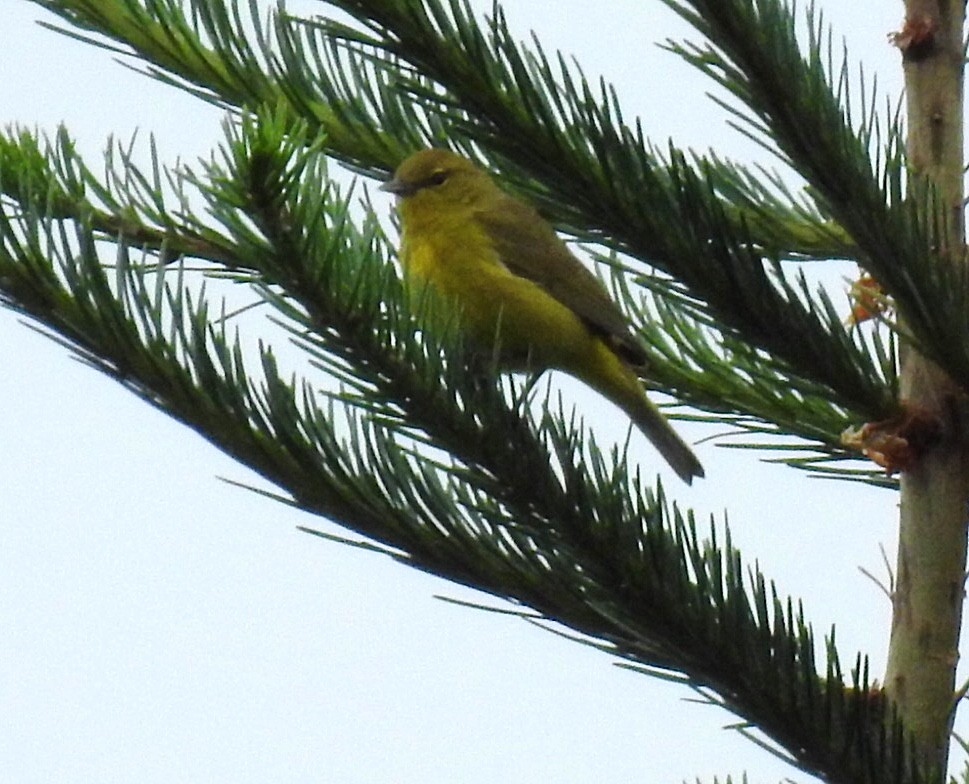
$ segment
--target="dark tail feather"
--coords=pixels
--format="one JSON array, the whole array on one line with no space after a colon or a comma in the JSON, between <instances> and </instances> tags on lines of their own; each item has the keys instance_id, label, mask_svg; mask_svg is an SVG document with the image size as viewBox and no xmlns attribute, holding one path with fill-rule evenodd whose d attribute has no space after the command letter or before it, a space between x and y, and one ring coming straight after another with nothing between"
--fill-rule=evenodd
<instances>
[{"instance_id":1,"label":"dark tail feather","mask_svg":"<svg viewBox=\"0 0 969 784\"><path fill-rule=\"evenodd\" d=\"M647 405L641 408L634 420L636 424L679 477L690 486L694 477L704 477L704 469L690 447L683 441L663 415L651 402L646 401Z\"/></svg>"}]
</instances>

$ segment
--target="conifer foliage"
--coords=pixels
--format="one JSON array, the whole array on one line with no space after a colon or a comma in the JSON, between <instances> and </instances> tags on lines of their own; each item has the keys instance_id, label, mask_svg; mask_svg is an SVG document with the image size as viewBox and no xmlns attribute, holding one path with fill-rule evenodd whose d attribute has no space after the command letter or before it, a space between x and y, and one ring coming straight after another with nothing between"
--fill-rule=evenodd
<instances>
[{"instance_id":1,"label":"conifer foliage","mask_svg":"<svg viewBox=\"0 0 969 784\"><path fill-rule=\"evenodd\" d=\"M756 729L795 767L826 780L851 783L943 781L951 730L969 490L969 443L962 424L969 357L961 182L962 2L914 3L895 41L907 71L908 117L882 113L880 96L852 93L850 69L834 58L821 16L778 0L660 0L695 28L695 41L667 46L716 82L737 126L776 154L788 170L782 177L736 161L651 142L647 123L630 119L615 91L539 41L517 41L497 4L484 16L461 0L327 0L313 18L222 0L31 0L58 17L61 31L122 54L148 75L225 109L225 138L203 165L140 168L121 152L102 165L81 159L66 128L46 137L11 127L0 134L0 304L22 314L79 357L271 481L280 501L335 522L401 562L511 601L527 613L558 624L639 671L674 680L740 717L744 733ZM431 145L451 147L497 172L566 235L588 244L609 261L608 284L649 346L649 383L681 403L680 414L741 435L749 450L829 479L869 483L901 495L903 510L889 673L871 673L863 653L842 664L831 639L817 640L797 601L780 596L769 579L670 497L675 493L644 479L630 454L599 447L591 430L542 396L531 378L494 377L465 348L446 317L406 296L385 224L331 179L333 160L368 178L384 179L409 152ZM270 338L245 351L208 294L208 281L227 279L245 288L301 353L300 370L286 371ZM834 259L855 260L874 284L864 323L847 323L829 293L807 281L805 264Z\"/></svg>"}]
</instances>

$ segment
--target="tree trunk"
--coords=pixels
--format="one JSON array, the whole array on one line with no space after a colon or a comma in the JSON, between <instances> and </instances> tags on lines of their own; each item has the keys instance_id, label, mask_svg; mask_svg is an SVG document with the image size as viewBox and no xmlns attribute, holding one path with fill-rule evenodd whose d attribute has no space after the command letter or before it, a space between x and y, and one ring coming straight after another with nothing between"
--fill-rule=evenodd
<instances>
[{"instance_id":1,"label":"tree trunk","mask_svg":"<svg viewBox=\"0 0 969 784\"><path fill-rule=\"evenodd\" d=\"M969 442L966 424L958 414L961 391L939 368L909 348L901 356L901 395L911 413L939 423L939 436L901 477L899 548L893 604L893 617L885 687L915 739L924 763L941 777L946 768L954 709L954 688L963 603L967 533L967 499L969 495ZM950 207L946 240L935 250L956 264L965 264L963 206L963 29L965 0L906 0L906 22L894 39L903 55L907 101L909 163L913 177L927 178L935 185L940 201Z\"/></svg>"}]
</instances>

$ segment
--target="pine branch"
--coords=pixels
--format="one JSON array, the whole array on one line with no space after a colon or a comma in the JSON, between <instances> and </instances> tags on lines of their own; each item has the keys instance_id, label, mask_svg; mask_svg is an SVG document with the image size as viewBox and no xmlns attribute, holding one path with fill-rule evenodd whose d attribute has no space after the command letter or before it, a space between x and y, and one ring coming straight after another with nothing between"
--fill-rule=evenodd
<instances>
[{"instance_id":1,"label":"pine branch","mask_svg":"<svg viewBox=\"0 0 969 784\"><path fill-rule=\"evenodd\" d=\"M427 314L411 314L376 229L358 230L347 216L347 204L326 181L318 140L277 112L234 126L221 157L190 178L207 198L222 231L208 230L233 257L229 268L255 270L258 289L317 365L345 380L349 388L321 406L309 380L283 380L272 351L261 349L262 383L252 383L243 349L214 324L205 300L189 293L181 271L172 282L168 256L154 266L131 263L126 237L115 236L117 284L112 287L97 253L98 234L83 223L44 216L44 202L21 202L13 215L8 201L0 223L0 289L3 303L38 320L87 361L281 487L290 503L379 541L406 563L535 609L542 617L576 630L629 662L683 674L692 684L715 690L724 704L782 744L804 769L844 782L919 781L905 761L905 747L859 662L846 690L832 644L828 649L825 679L818 678L812 632L790 602L783 602L755 571L751 590L739 555L731 546L699 541L694 522L629 473L624 454L605 457L588 434L560 415L548 414L535 423L522 407L523 397L468 372L459 343L418 337ZM142 184L153 180L133 171L125 181ZM156 193L151 200L161 212L164 202Z\"/></svg>"},{"instance_id":2,"label":"pine branch","mask_svg":"<svg viewBox=\"0 0 969 784\"><path fill-rule=\"evenodd\" d=\"M656 187L672 187L686 192L666 196L666 204L658 205L643 196L643 188L630 195L625 206L634 203L641 212L635 216L640 223L652 221L653 234L662 231L668 234L669 225L702 225L690 239L694 240L692 245L680 253L682 258L691 257L698 260L698 267L693 271L691 280L701 278L707 291L713 291L723 306L744 319L744 341L758 340L779 353L797 367L829 365L824 380L837 385L842 397L838 402L844 409L861 409L864 413L855 415L855 422L886 417L894 408L893 398L883 394L886 387L884 372L891 369L876 353L858 352L854 337L845 331L829 302L823 296L818 305L810 304L811 311L805 312L802 303L811 301L811 295L803 284L792 286L783 281L783 275L779 275L780 286L775 287L750 252L750 242L739 241L722 255L722 266L730 273L719 277L711 273L720 265L711 265L709 236L728 236L731 229L717 206L710 200L707 186L684 170L680 179L695 178L688 181L685 188L679 183L661 185ZM529 105L529 95L556 96L569 91L537 83L526 67L515 69L511 76L496 66L487 67L484 62L475 62L470 70L477 74L488 74L470 85L459 85L453 89L464 89L459 98L434 98L436 104L446 100L445 113L453 106L463 106L484 100L481 96L501 96L496 101L500 112L504 101L515 106L524 105L532 107L526 112L531 127L503 126L503 131L518 144L541 133L570 135L581 124L578 110L573 110L569 118L552 127L556 119L547 107L544 116L539 110L541 101L533 98ZM422 50L446 58L448 49L454 50L454 41L464 41L467 51L479 54L487 49L487 42L468 17L456 17L453 28L432 34L433 42L424 41ZM568 183L571 195L578 198L577 191L582 191L582 201L596 204L601 211L602 205L611 206L614 193L601 191L600 183L589 181L598 164L588 159L581 164L588 165L590 171L576 174L580 179L578 189L575 182ZM402 44L389 43L388 32L379 42L356 33L335 31L333 25L324 25L324 32L331 35L345 35L355 45L366 43L391 50L394 54L403 55ZM694 373L686 377L681 373L678 385L667 390L700 405L705 395L694 385L702 373ZM879 360L862 390L857 388L848 396L844 396L846 382L857 375L857 369L870 358ZM400 102L401 91L389 89L395 77L385 74L378 83L389 87L378 91L380 95L389 97L390 103L384 105L385 109ZM462 62L447 58L436 66L440 72L462 74ZM692 211L701 203L705 210L713 209L713 214L683 214L683 206L670 210L670 200L679 200ZM794 375L796 389L802 394L812 394L816 385ZM828 429L828 449L834 449L845 455L839 440L841 430L833 432ZM481 131L490 122L499 122L490 116L480 121L474 132L487 133L486 142L495 132ZM478 121L463 114L450 114L452 122L466 125ZM737 181L736 171L720 164L718 170L730 172L724 181ZM403 85L410 85L420 98L429 88L414 87L405 74ZM817 333L817 351L806 345L805 337ZM557 176L559 182L576 173L565 165L565 175L559 170ZM426 70L429 64L414 55L409 56L413 63ZM442 11L435 13L435 23L441 25L449 17ZM844 353L832 352L830 339L844 347ZM533 116L545 121L545 128L535 130ZM635 168L635 163L615 167L625 173ZM340 99L344 105L350 103L352 97L347 94ZM509 123L518 122L517 114L511 118L501 117ZM560 148L569 140L553 138ZM618 140L623 134L617 131L610 141ZM531 161L538 153L529 149L528 154ZM375 67L374 78L381 77L379 69ZM374 110L374 117L388 113ZM772 303L777 303L773 310L765 311ZM340 81L345 85L349 77L343 76ZM752 409L762 415L763 407ZM586 116L584 129L591 125ZM715 311L716 317L722 317L724 313ZM359 59L347 61L359 65ZM729 342L733 338L729 335L723 339ZM331 86L324 91L331 92L335 89ZM583 83L586 96L589 89ZM818 335L819 325L824 332ZM751 414L749 407L744 413Z\"/></svg>"},{"instance_id":3,"label":"pine branch","mask_svg":"<svg viewBox=\"0 0 969 784\"><path fill-rule=\"evenodd\" d=\"M188 180L206 195L219 229L163 204L159 172L146 176L122 159L123 179L100 182L74 157L65 134L55 163L28 137L0 140L0 189L16 202L0 224L0 302L38 319L89 362L260 471L296 506L335 518L410 564L523 604L631 662L719 694L722 704L779 741L805 770L840 781L922 781L900 730L859 659L847 690L830 642L824 679L819 679L810 627L755 571L751 588L734 549L699 543L694 522L629 473L623 453L604 456L590 437L561 414L534 419L528 412L529 387L482 382L454 334L417 338L423 326L447 320L430 300L413 313L376 225L354 226L347 202L328 186L319 156L325 151L369 174L386 172L412 147L443 140L493 162L564 229L664 271L645 304L617 283L651 341L657 385L752 433L797 435L815 452L793 461L814 470L845 454L837 439L844 424L896 414L898 395L892 342L843 327L831 302L782 261L840 255L859 259L897 302L900 335L965 386L969 352L954 336L969 327L964 264L952 264L962 209L918 179L907 185L897 122L889 123L884 145L876 132L874 101L862 106L862 127L852 127L844 69L835 76L817 24L805 55L798 50L792 13L772 0L666 1L708 38L709 46L671 45L742 101L734 115L809 183L804 197L733 162L652 148L639 122L627 126L615 94L602 82L595 90L576 67L514 42L501 14L480 26L460 0L342 0L331 4L357 14L361 27L277 16L245 37L241 12L169 2L36 0L73 24L107 36L149 63L151 73L245 116L244 107L274 106L240 122L221 157ZM317 370L345 385L322 406L309 379L283 380L272 351L261 351L262 387L250 383L243 350L227 338L201 298L165 270L182 254L211 262L254 289ZM118 250L114 285L100 266L97 244L106 241ZM132 245L157 255L150 273L128 259Z\"/></svg>"},{"instance_id":4,"label":"pine branch","mask_svg":"<svg viewBox=\"0 0 969 784\"><path fill-rule=\"evenodd\" d=\"M598 99L582 76L576 82L562 62L557 74L537 44L533 54L514 43L499 14L486 36L461 3L411 2L400 4L371 0L334 3L357 17L371 32L366 35L336 23L316 22L322 34L351 47L369 47L377 70L384 70L383 80L410 91L428 112L447 117L454 136L464 132L499 155L512 179L532 179L532 189L547 210L554 203L560 222L584 238L605 243L659 267L683 282L714 318L743 334L744 339L783 359L802 374L831 388L847 406L864 410L874 419L884 418L896 409L871 358L859 349L823 300L816 305L762 260L758 239L734 223L719 198L716 177L726 170L722 163L691 166L684 155L673 148L668 163L648 146L638 123L635 130L624 127L618 101L604 85ZM394 58L401 58L437 83L437 88L409 78ZM740 182L732 170L729 186L736 191ZM400 92L380 91L400 102Z\"/></svg>"},{"instance_id":5,"label":"pine branch","mask_svg":"<svg viewBox=\"0 0 969 784\"><path fill-rule=\"evenodd\" d=\"M774 0L662 0L702 34L708 44L670 46L737 98L744 107L733 112L766 147L773 150L806 180L821 211L842 226L857 248L859 261L892 299L905 326L902 337L947 370L964 387L969 375L969 352L964 341L951 339L952 335L965 334L969 323L969 281L966 264L951 263L956 252L947 241L953 226L961 226L963 204L946 203L931 178L911 174L906 165L901 126L897 118L889 123L883 149L869 149L880 137L870 108L860 133L853 130L849 121L846 71L843 65L835 78L821 19L809 12L810 41L806 55L799 54L794 10Z\"/></svg>"},{"instance_id":6,"label":"pine branch","mask_svg":"<svg viewBox=\"0 0 969 784\"><path fill-rule=\"evenodd\" d=\"M784 365L730 333L718 333L714 323L670 307L664 297L647 298L632 313L644 336L648 358L645 383L663 392L673 391L681 401L700 410L682 417L722 426L727 429L717 437L719 445L730 445L776 453L775 460L832 477L838 476L894 488L898 484L878 468L835 467L830 463L850 461L857 456L841 446L841 435L864 415L833 401L829 390L819 385L811 385ZM872 353L882 357L882 375L894 386L897 375L892 347L882 345L877 334L869 334ZM781 456L793 452L795 457Z\"/></svg>"},{"instance_id":7,"label":"pine branch","mask_svg":"<svg viewBox=\"0 0 969 784\"><path fill-rule=\"evenodd\" d=\"M563 63L560 76L578 97L567 107L558 96L564 92L543 53L519 55L500 18L493 24L493 44L457 4L449 15L442 8L435 11L435 24L454 27L428 31L406 29L412 45L437 57L437 69L452 74L474 74L474 82L452 86L464 102L482 102L496 117L453 116L455 99L448 99L440 115L442 96L396 62L346 49L346 44L391 47L348 28L324 24L324 32L344 38L324 42L306 32L315 28L281 16L274 27L281 54L271 53L269 36L257 25L257 45L245 47L227 14L208 11L201 20L206 36L228 51L225 71L240 74L236 85L250 92L237 100L271 95L318 123L320 105L328 105L341 128L392 128L394 137L409 145L440 135L443 121L456 119L494 144L495 127L522 141L518 159L524 157L533 170L519 179L534 188L536 161L540 173L559 172L551 185L561 192L541 191L545 203L573 224L595 205L598 217L639 238L617 244L651 260L678 259L680 273L713 301L696 300L707 320L724 319L733 329L723 334L716 352L693 353L708 359L721 354L735 360L737 341L759 344L772 364L790 367L785 379L797 395L815 396L821 389L847 417L848 423L889 418L895 411L894 397L885 393L887 365L841 326L838 316L823 296L818 304L803 284L789 284L780 268L765 269L756 245L779 246L777 227L791 222L779 205L784 204L739 167L716 159L697 161L695 171L676 150L671 164L646 149L640 127L634 132L624 127L616 101L599 104L584 80L575 85ZM144 56L165 65L159 41L184 38L196 29L172 7L130 12L146 30L179 32L138 41ZM766 383L749 396L734 395L743 418L752 416L784 429L792 417L772 418L771 409L756 402L774 394ZM83 2L57 4L63 14L70 12L116 36L124 35L124 24L104 22L122 16L97 13ZM701 406L711 398L699 372L683 376L665 390ZM742 205L753 226L774 222L775 229L758 239L737 235L736 208L718 203L726 192ZM825 434L823 452L846 456L832 418L805 422L802 429ZM837 232L804 205L792 207L798 225L815 226L823 243L838 245ZM327 121L322 123L329 131L327 151L361 163L358 153L348 153ZM565 153L573 168L541 164L550 144ZM421 7L415 4L385 12L398 22ZM700 369L715 378L730 370L722 361ZM600 140L591 147L578 134L578 128ZM187 57L179 75L190 79L192 60ZM638 172L623 188L619 174ZM421 91L433 93L432 104L419 100ZM364 159L363 169L373 172L373 157ZM417 99L400 89L402 83L418 93ZM669 233L674 224L693 229ZM608 163L610 174L605 175L599 156ZM311 79L306 63L319 71ZM132 0L117 0L133 10ZM612 242L598 230L595 238ZM711 246L711 235L724 239ZM204 85L204 72L194 78ZM534 104L528 113L519 107Z\"/></svg>"},{"instance_id":8,"label":"pine branch","mask_svg":"<svg viewBox=\"0 0 969 784\"><path fill-rule=\"evenodd\" d=\"M832 401L829 389L804 381L782 363L753 347L698 310L681 286L659 275L637 276L613 254L607 257L592 251L607 286L611 287L615 298L627 304L627 310L643 336L647 360L643 383L652 388L671 395L699 410L688 413L671 412L669 416L720 425L718 444L773 452L773 460L820 473L830 478L840 477L884 487L897 487L897 482L876 467L864 468L831 465L856 457L841 445L841 434L863 416ZM885 343L879 330L857 329L854 337L868 342L867 350L879 358L882 374L893 389L898 384L893 342ZM651 294L637 299L629 292L630 277ZM804 440L797 444L791 437Z\"/></svg>"},{"instance_id":9,"label":"pine branch","mask_svg":"<svg viewBox=\"0 0 969 784\"><path fill-rule=\"evenodd\" d=\"M408 149L380 130L380 126L353 122L354 106L337 107L300 89L305 80L300 71L291 72L294 82L277 81L278 58L287 54L275 52L272 28L263 22L253 1L245 12L239 3L190 2L190 14L181 0L29 0L64 19L71 27L51 26L54 30L122 55L134 55L147 64L144 72L220 107L234 109L264 105L292 106L326 133L330 152L348 160L365 160L375 171L389 173Z\"/></svg>"},{"instance_id":10,"label":"pine branch","mask_svg":"<svg viewBox=\"0 0 969 784\"><path fill-rule=\"evenodd\" d=\"M762 435L798 434L823 454L851 458L839 445L839 434L861 416L831 403L824 388L814 388L730 334L716 333L716 324L707 318L688 317L689 301L677 310L664 303L683 297L654 277L640 281L651 288L664 286L663 297L638 304L628 290L626 276L617 274L610 279L618 297L635 307L630 313L646 337L650 356L649 382L660 391L669 392L711 413L703 419L756 435L759 448L771 448ZM29 133L21 132L8 137L0 136L0 183L13 198L45 200L52 217L82 219L106 239L123 233L130 241L175 258L182 254L222 265L241 274L254 272L253 262L240 258L235 248L208 224L192 220L190 211L182 210L177 216L156 200L163 183L156 169L150 181L130 166L128 156L109 147L108 180L103 185L75 154L71 140L62 129L54 144L41 149ZM188 202L179 179L168 177L164 182L177 187L179 204ZM875 484L884 484L882 475L869 471L864 474ZM221 214L219 198L210 198L215 215ZM814 467L815 463L798 456L796 464ZM238 204L239 194L218 195ZM884 372L891 378L895 371L886 364ZM111 159L118 157L122 170L117 170ZM615 268L614 257L604 261Z\"/></svg>"}]
</instances>

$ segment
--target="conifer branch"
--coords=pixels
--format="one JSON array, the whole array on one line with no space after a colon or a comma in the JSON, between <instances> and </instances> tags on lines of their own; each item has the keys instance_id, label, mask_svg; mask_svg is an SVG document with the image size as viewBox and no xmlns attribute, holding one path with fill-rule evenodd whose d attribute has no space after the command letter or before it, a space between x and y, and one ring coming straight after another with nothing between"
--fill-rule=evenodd
<instances>
[{"instance_id":1,"label":"conifer branch","mask_svg":"<svg viewBox=\"0 0 969 784\"><path fill-rule=\"evenodd\" d=\"M86 361L245 463L282 489L288 502L379 541L408 564L531 607L546 619L566 625L631 663L684 675L692 684L717 691L724 707L740 714L788 749L803 769L851 782L918 781L907 772L901 738L859 668L845 687L833 647L828 650L825 679L817 677L812 632L790 602L782 602L756 571L751 588L737 551L699 540L694 522L628 472L624 454L602 455L591 436L561 415L548 414L537 423L521 408L523 397L506 398L500 385L483 383L462 363L460 344L419 338L421 314L411 314L375 229L358 230L347 216L347 204L325 180L319 141L278 113L265 112L232 128L222 155L188 180L204 192L220 229L218 246L231 250L231 267L255 271L253 282L315 364L348 383L323 406L308 379L283 380L272 350L261 349L262 382L254 385L241 344L230 340L209 309L164 256L156 266L131 263L127 238L116 235L116 284L111 285L96 248L97 234L82 222L45 216L42 202L6 203L0 228L0 288L3 304L36 319ZM881 752L872 758L859 752L873 743ZM152 183L135 171L127 182ZM443 460L421 444L445 449ZM845 753L859 762L846 769Z\"/></svg>"},{"instance_id":2,"label":"conifer branch","mask_svg":"<svg viewBox=\"0 0 969 784\"><path fill-rule=\"evenodd\" d=\"M802 396L817 394L817 382L800 377L796 368L829 366L822 381L838 388L841 412L838 431L828 425L823 452L847 457L839 435L850 423L889 417L895 409L894 397L884 393L893 386L894 363L884 361L885 349L862 347L857 337L844 329L831 303L799 282L788 283L780 269L771 277L749 242L741 238L710 244L708 237L730 238L736 230L713 196L713 186L691 171L684 158L674 151L675 165L663 164L631 130L608 128L611 117L622 118L616 103L596 103L586 82L570 83L567 69L555 74L542 53L519 55L500 19L492 24L492 43L456 2L448 11L434 5L432 30L424 30L419 3L392 9L366 2L348 4L378 33L369 37L338 25L318 22L324 35L350 46L384 50L439 78L454 95L417 83L395 64L376 58L372 77L388 87L374 92L387 97L384 109L401 102L400 93L388 88L397 82L429 102L426 112L441 112L456 127L494 144L493 139L515 139L516 149L505 154L535 172L553 149L568 156L571 167L556 159L555 172L545 171L551 181L541 193L545 201L577 200L578 211L594 209L601 225L617 224L616 215L638 210L624 226L646 226L654 252L658 242L669 241L677 245L659 256L694 261L687 280L702 280L705 293L713 292L715 303L702 312L722 330L725 312L741 316L744 343L758 340L783 361L769 360L774 366L793 365L786 384ZM720 411L702 391L704 380L729 375L732 369L723 357L735 339L729 332L719 337L720 349L692 353L700 362L691 374L684 363L660 362L659 380L678 373L677 383L666 388L682 399ZM734 168L715 159L709 169L736 190L753 193ZM743 413L771 419L761 401L770 388L765 384L744 397ZM658 321L667 331L658 341L669 343L669 334L681 334L680 359L689 345L710 340L676 328L671 319ZM845 388L867 364L869 377L849 394ZM616 203L623 176L630 182L624 201ZM603 173L603 163L624 155L621 163L611 164L610 174ZM692 227L692 232L669 232L670 225ZM558 95L580 95L566 107ZM339 82L347 85L351 66L346 65ZM345 61L355 66L365 56L361 53ZM339 77L320 75L323 84L336 82ZM352 104L351 94L342 94L339 104ZM883 476L869 472L871 480L883 483ZM601 141L585 147L587 135ZM462 83L462 74L474 74L469 83ZM693 299L694 310L706 307ZM374 110L374 118L389 113ZM596 241L611 240L596 233Z\"/></svg>"},{"instance_id":3,"label":"conifer branch","mask_svg":"<svg viewBox=\"0 0 969 784\"><path fill-rule=\"evenodd\" d=\"M686 156L673 148L667 162L646 142L641 126L625 127L616 97L603 85L598 98L581 75L573 77L560 58L557 72L537 45L533 53L514 42L499 14L486 35L461 2L441 3L415 0L402 4L374 0L333 3L356 16L371 31L368 35L332 22L315 22L322 35L351 47L369 47L386 82L395 81L425 105L427 111L447 117L453 132L464 133L500 156L508 173L541 182L539 202L572 212L562 221L581 236L603 242L671 273L718 320L797 369L797 373L822 383L843 396L846 404L887 418L894 410L894 401L885 395L881 373L832 314L829 303L812 301L814 295L785 280L782 270L765 263L755 238L733 224L717 194L716 176L726 169L721 165L690 164ZM400 57L437 85L412 79L396 65Z\"/></svg>"},{"instance_id":4,"label":"conifer branch","mask_svg":"<svg viewBox=\"0 0 969 784\"><path fill-rule=\"evenodd\" d=\"M28 316L87 361L279 486L282 500L360 533L408 564L521 604L640 668L688 683L780 744L803 770L837 782L931 781L932 755L914 755L889 702L873 688L861 655L846 684L831 639L820 663L803 613L754 570L748 575L735 548L698 538L695 521L631 471L621 451L605 456L585 429L562 413L530 414L530 386L484 378L451 330L423 329L448 320L430 299L415 311L390 263L390 253L377 222L354 223L349 204L327 180L324 153L371 175L386 173L412 148L443 140L494 163L560 227L664 273L634 281L651 295L632 297L627 273L614 283L650 341L656 385L751 433L805 438L813 454L790 461L817 470L846 455L837 438L846 423L888 418L900 411L893 342L843 326L829 297L789 270L788 258L856 257L876 276L900 308L900 337L939 363L958 384L969 378L969 348L944 338L969 327L964 265L947 264L954 218L933 184L907 183L896 123L882 145L868 110L861 128L854 128L816 31L804 56L798 50L792 14L774 0L665 1L707 36L709 46L671 46L718 81L747 107L738 112L811 187L802 198L733 162L652 147L640 123L626 124L618 99L604 83L593 89L578 68L514 41L501 14L480 25L462 0L336 0L329 4L356 15L358 27L275 15L266 25L225 4L135 0L35 0L104 45L148 62L149 72L235 113L221 156L188 175L144 175L122 154L117 177L95 178L74 153L65 132L49 154L27 133L0 138L0 304ZM293 339L310 369L285 380L275 353L260 347L261 381L252 381L246 353L209 309L205 290L187 285L182 257L204 262L250 288ZM194 217L180 189L191 185L206 198L212 220ZM319 393L313 371L342 384L338 392ZM114 282L101 262L105 246L116 251ZM176 191L175 211L161 197L166 184ZM136 247L155 263L132 263Z\"/></svg>"},{"instance_id":5,"label":"conifer branch","mask_svg":"<svg viewBox=\"0 0 969 784\"><path fill-rule=\"evenodd\" d=\"M777 247L778 237L760 240L747 234L755 218L740 235L729 208L719 203L717 179L724 179L724 193L754 193L737 174L741 167L699 161L695 169L676 149L666 162L644 140L642 127L625 128L616 98L604 86L598 99L580 73L577 82L560 56L557 73L539 47L533 54L516 45L499 15L492 23L489 40L460 1L445 5L411 0L401 5L378 0L334 3L360 18L370 34L328 21L311 22L279 16L274 30L284 56L261 55L275 71L271 77L252 75L261 68L258 56L240 56L234 70L249 74L241 83L275 83L291 105L313 122L320 121L314 107L325 104L343 128L378 128L407 144L432 142L447 126L451 139L462 130L501 154L508 174L527 184L531 193L564 227L670 270L697 292L714 316L792 366L800 377L820 382L842 396L842 405L864 411L869 419L887 418L895 412L872 358L859 349L826 304L805 306L800 291L765 270L756 246ZM386 146L382 159L349 151L334 132L327 150L371 172L387 169ZM56 0L52 7L62 13L83 14L86 24L105 24L83 1ZM230 22L216 17L203 19L209 38L233 42ZM406 58L450 94L401 65L399 57ZM190 30L188 21L156 23L157 27ZM837 235L819 219L814 222L830 241ZM311 80L306 75L307 61L320 69ZM748 199L764 203L763 189ZM508 139L516 139L513 149L502 149ZM118 25L104 31L121 37ZM233 44L232 52L244 52L242 44ZM159 60L151 49L141 55ZM267 95L250 92L251 100ZM710 246L711 235L722 239Z\"/></svg>"},{"instance_id":6,"label":"conifer branch","mask_svg":"<svg viewBox=\"0 0 969 784\"><path fill-rule=\"evenodd\" d=\"M953 226L963 223L931 178L908 175L901 125L898 119L888 122L882 149L871 147L881 137L872 118L858 132L853 129L847 115L847 84L844 67L834 75L821 21L809 13L810 41L804 56L799 51L794 10L779 2L756 0L662 0L703 34L708 43L671 47L722 86L744 105L734 113L764 145L775 151L806 180L821 212L841 226L858 249L858 261L891 297L904 324L903 339L940 364L961 385L969 378L969 348L964 341L951 339L950 335L965 334L969 325L969 281L965 265L949 263L947 238Z\"/></svg>"}]
</instances>

